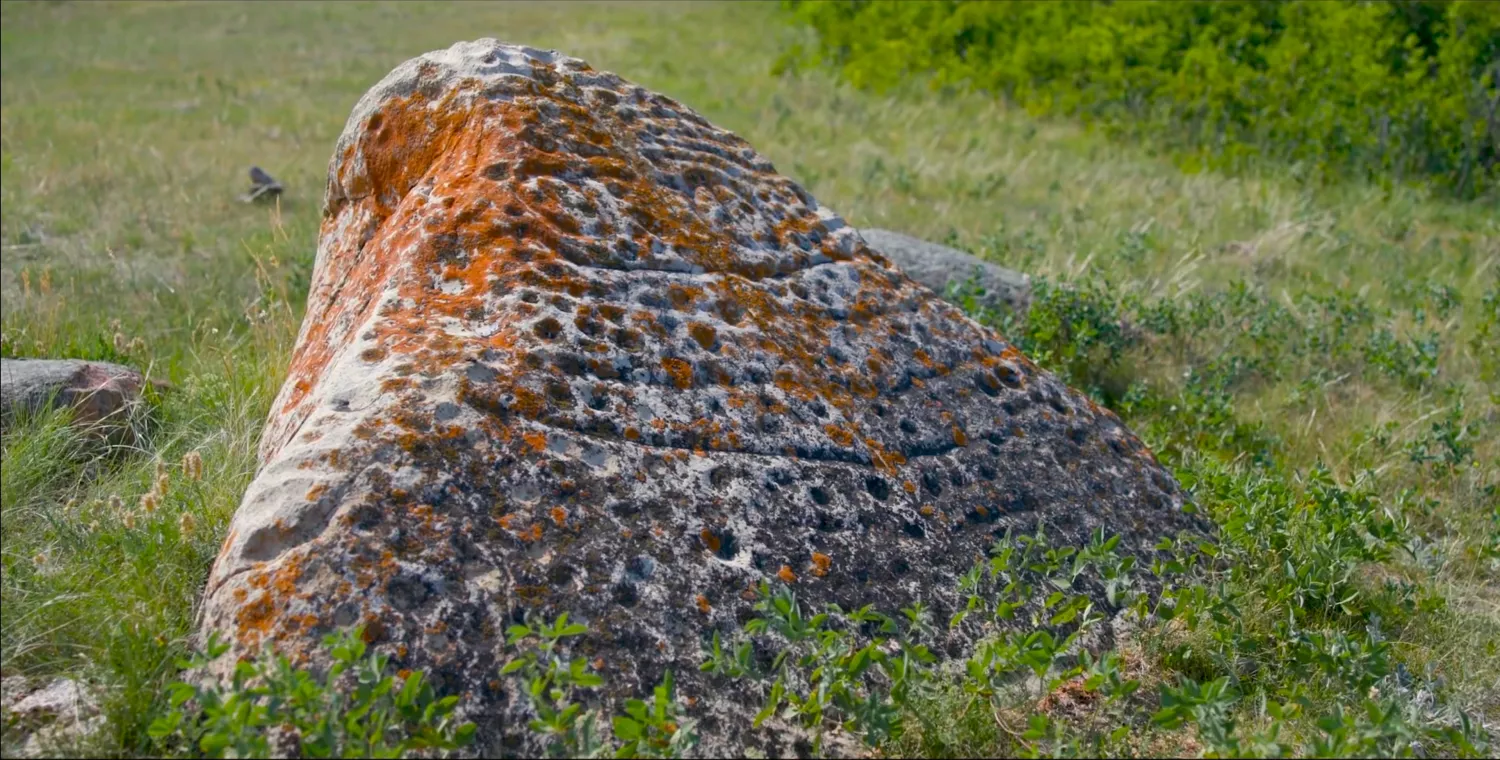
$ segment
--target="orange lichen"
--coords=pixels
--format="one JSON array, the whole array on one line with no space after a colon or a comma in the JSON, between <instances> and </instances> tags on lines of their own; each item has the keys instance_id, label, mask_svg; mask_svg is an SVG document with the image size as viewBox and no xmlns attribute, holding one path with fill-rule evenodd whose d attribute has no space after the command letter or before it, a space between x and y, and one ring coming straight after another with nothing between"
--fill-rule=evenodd
<instances>
[{"instance_id":1,"label":"orange lichen","mask_svg":"<svg viewBox=\"0 0 1500 760\"><path fill-rule=\"evenodd\" d=\"M690 325L689 330L689 334L703 349L707 350L712 348L717 338L716 330L713 327L703 323L695 322Z\"/></svg>"},{"instance_id":2,"label":"orange lichen","mask_svg":"<svg viewBox=\"0 0 1500 760\"><path fill-rule=\"evenodd\" d=\"M668 357L661 360L661 366L665 370L675 386L680 389L686 389L691 387L693 383L692 374L692 365L681 359Z\"/></svg>"},{"instance_id":3,"label":"orange lichen","mask_svg":"<svg viewBox=\"0 0 1500 760\"><path fill-rule=\"evenodd\" d=\"M269 593L262 591L252 602L240 605L236 618L240 641L249 645L254 645L270 632L274 620L275 606Z\"/></svg>"},{"instance_id":4,"label":"orange lichen","mask_svg":"<svg viewBox=\"0 0 1500 760\"><path fill-rule=\"evenodd\" d=\"M711 528L705 528L700 531L700 536L706 548L712 553L716 553L720 550L721 540L717 534Z\"/></svg>"},{"instance_id":5,"label":"orange lichen","mask_svg":"<svg viewBox=\"0 0 1500 760\"><path fill-rule=\"evenodd\" d=\"M898 452L887 450L878 440L871 438L866 438L865 443L871 450L872 464L877 470L890 475L896 475L900 467L906 463L906 458Z\"/></svg>"},{"instance_id":6,"label":"orange lichen","mask_svg":"<svg viewBox=\"0 0 1500 760\"><path fill-rule=\"evenodd\" d=\"M310 488L305 495L305 499L310 502L314 502L321 498L329 489L328 485L324 484L317 484Z\"/></svg>"},{"instance_id":7,"label":"orange lichen","mask_svg":"<svg viewBox=\"0 0 1500 760\"><path fill-rule=\"evenodd\" d=\"M854 432L837 425L829 424L824 426L824 430L828 437L841 446L851 446L854 441Z\"/></svg>"},{"instance_id":8,"label":"orange lichen","mask_svg":"<svg viewBox=\"0 0 1500 760\"><path fill-rule=\"evenodd\" d=\"M707 614L711 612L712 607L707 597L701 594L700 594L695 597L696 606L702 614Z\"/></svg>"},{"instance_id":9,"label":"orange lichen","mask_svg":"<svg viewBox=\"0 0 1500 760\"><path fill-rule=\"evenodd\" d=\"M555 507L550 510L551 518L558 527L565 527L568 514L566 509L559 507Z\"/></svg>"},{"instance_id":10,"label":"orange lichen","mask_svg":"<svg viewBox=\"0 0 1500 760\"><path fill-rule=\"evenodd\" d=\"M831 566L832 558L828 555L815 551L812 555L813 574L818 577L822 577L826 576Z\"/></svg>"},{"instance_id":11,"label":"orange lichen","mask_svg":"<svg viewBox=\"0 0 1500 760\"><path fill-rule=\"evenodd\" d=\"M545 451L547 447L547 443L546 434L539 432L534 431L521 434L522 438L532 450L539 453Z\"/></svg>"},{"instance_id":12,"label":"orange lichen","mask_svg":"<svg viewBox=\"0 0 1500 760\"><path fill-rule=\"evenodd\" d=\"M788 584L794 583L797 579L797 576L790 566L786 565L782 565L776 575L779 579Z\"/></svg>"}]
</instances>

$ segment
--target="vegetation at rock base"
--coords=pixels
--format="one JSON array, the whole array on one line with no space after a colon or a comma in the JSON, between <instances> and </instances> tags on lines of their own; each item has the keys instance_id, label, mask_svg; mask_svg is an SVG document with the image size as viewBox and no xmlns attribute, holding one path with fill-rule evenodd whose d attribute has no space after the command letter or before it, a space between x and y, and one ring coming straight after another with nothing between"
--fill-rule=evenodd
<instances>
[{"instance_id":1,"label":"vegetation at rock base","mask_svg":"<svg viewBox=\"0 0 1500 760\"><path fill-rule=\"evenodd\" d=\"M176 386L150 398L130 446L76 436L58 413L7 428L0 465L0 675L80 677L100 692L108 728L60 750L82 755L201 754L157 727L206 700L172 704L206 571L255 466L254 447L295 338L315 246L327 153L355 98L399 61L481 33L567 52L677 98L745 138L857 227L882 226L957 246L1038 278L1029 315L982 314L1033 358L1119 413L1175 473L1219 531L1208 540L1167 545L1175 561L1132 566L1101 533L1090 546L1053 546L1043 533L1011 536L964 583L974 603L957 625L995 628L986 644L941 667L923 654L933 632L956 623L920 610L813 610L795 600L796 586L765 588L758 619L737 637L705 644L704 663L781 725L800 724L831 753L873 744L885 755L1489 755L1500 738L1500 219L1489 205L1336 171L1322 184L1299 181L1284 156L1257 147L1232 168L1187 172L1138 141L1023 112L981 92L936 91L904 78L870 93L815 65L768 74L790 49L815 50L820 39L774 5L464 6L463 14L417 4L33 4L0 5L0 214L4 356L72 356L133 364ZM539 684L536 728L564 738L593 714L594 749L640 756L690 749L670 684L611 716L590 703L589 668L574 669L565 621L535 621L511 633L511 683ZM245 166L262 164L288 187L278 206L237 203ZM1121 623L1078 600L1082 588L1112 589ZM1139 596L1145 578L1169 582L1161 597ZM22 737L6 728L6 755Z\"/></svg>"}]
</instances>

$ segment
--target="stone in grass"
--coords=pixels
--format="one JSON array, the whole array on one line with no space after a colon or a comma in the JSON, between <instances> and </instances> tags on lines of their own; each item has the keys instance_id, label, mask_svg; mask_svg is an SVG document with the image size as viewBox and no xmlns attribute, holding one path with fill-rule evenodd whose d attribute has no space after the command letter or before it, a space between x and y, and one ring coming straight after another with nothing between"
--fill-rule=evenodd
<instances>
[{"instance_id":1,"label":"stone in grass","mask_svg":"<svg viewBox=\"0 0 1500 760\"><path fill-rule=\"evenodd\" d=\"M1029 306L1031 285L1027 275L991 263L959 250L888 230L871 228L859 231L861 236L870 248L884 255L896 264L904 274L943 296L947 295L950 287L966 288L972 280L983 292L977 299L978 305L993 310L1007 310L1024 315Z\"/></svg>"},{"instance_id":2,"label":"stone in grass","mask_svg":"<svg viewBox=\"0 0 1500 760\"><path fill-rule=\"evenodd\" d=\"M0 681L0 712L4 713L6 729L20 734L18 757L53 757L61 750L76 746L81 741L101 730L107 723L105 716L101 715L96 700L80 682L70 678L57 678L38 688L32 688L34 681L13 675Z\"/></svg>"},{"instance_id":3,"label":"stone in grass","mask_svg":"<svg viewBox=\"0 0 1500 760\"><path fill-rule=\"evenodd\" d=\"M78 721L97 713L97 707L84 687L76 680L69 678L57 678L34 690L27 690L24 695L16 698L4 708L10 717L26 721L39 721L62 720Z\"/></svg>"},{"instance_id":4,"label":"stone in grass","mask_svg":"<svg viewBox=\"0 0 1500 760\"><path fill-rule=\"evenodd\" d=\"M70 359L0 359L0 418L7 426L18 415L36 413L47 408L70 407L74 409L74 422L82 425L123 422L131 406L138 402L146 380L139 371L118 364ZM166 388L166 383L152 381L157 388Z\"/></svg>"},{"instance_id":5,"label":"stone in grass","mask_svg":"<svg viewBox=\"0 0 1500 760\"><path fill-rule=\"evenodd\" d=\"M1118 418L1034 365L1010 344L909 278L747 144L677 102L558 53L482 40L427 54L399 66L355 105L330 164L321 235L305 321L260 443L261 466L233 520L206 587L200 629L224 634L231 645L216 672L270 645L299 662L320 663L325 633L356 624L396 668L424 669L440 691L461 696L484 755L539 755L542 739L526 731L526 697L499 677L506 628L532 615L550 621L564 611L590 628L568 651L598 667L606 709L649 692L669 668L700 729L704 756L794 753L796 733L752 730L755 690L698 671L711 634L732 636L749 616L757 583L792 584L804 605L897 610L920 599L943 621L962 605L957 582L1006 530L1031 531L1044 519L1054 540L1081 543L1097 527L1121 535L1123 550L1146 554L1161 536L1198 528L1176 483ZM960 653L977 633L961 625L936 647Z\"/></svg>"}]
</instances>

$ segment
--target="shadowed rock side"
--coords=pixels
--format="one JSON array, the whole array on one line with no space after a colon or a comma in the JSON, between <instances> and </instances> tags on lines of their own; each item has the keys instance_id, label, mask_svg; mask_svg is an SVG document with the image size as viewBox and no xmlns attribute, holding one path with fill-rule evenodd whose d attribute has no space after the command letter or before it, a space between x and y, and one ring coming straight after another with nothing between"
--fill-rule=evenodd
<instances>
[{"instance_id":1,"label":"shadowed rock side","mask_svg":"<svg viewBox=\"0 0 1500 760\"><path fill-rule=\"evenodd\" d=\"M670 666L713 755L754 744L783 755L785 735L747 732L757 704L697 671L705 638L737 629L750 612L747 590L760 581L791 581L806 602L898 608L921 597L944 619L955 608L954 581L1010 526L1028 529L1043 515L1055 535L1078 540L1097 525L1124 534L1127 547L1145 551L1160 535L1191 526L1177 486L1117 418L1038 369L1006 342L900 274L841 221L744 143L678 103L559 54L482 40L422 56L399 67L359 101L336 147L308 309L288 376L263 435L261 469L240 507L208 583L202 627L228 633L239 656L271 643L301 659L316 655L323 633L359 622L399 668L426 668L441 688L464 695L486 752L536 754L518 712L525 699L498 680L504 629L529 611L550 618L565 610L592 629L574 649L600 667L610 699L647 692Z\"/></svg>"}]
</instances>

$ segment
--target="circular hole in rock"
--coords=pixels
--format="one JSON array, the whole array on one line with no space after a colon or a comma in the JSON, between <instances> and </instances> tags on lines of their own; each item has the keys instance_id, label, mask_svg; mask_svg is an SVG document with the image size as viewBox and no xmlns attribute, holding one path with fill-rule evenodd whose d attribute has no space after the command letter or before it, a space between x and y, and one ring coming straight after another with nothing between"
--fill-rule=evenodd
<instances>
[{"instance_id":1,"label":"circular hole in rock","mask_svg":"<svg viewBox=\"0 0 1500 760\"><path fill-rule=\"evenodd\" d=\"M533 328L533 332L539 337L549 341L554 340L560 335L562 328L561 324L554 318L550 317L546 317L536 323Z\"/></svg>"},{"instance_id":2,"label":"circular hole in rock","mask_svg":"<svg viewBox=\"0 0 1500 760\"><path fill-rule=\"evenodd\" d=\"M624 607L632 607L639 602L639 594L634 584L623 582L614 586L611 590L612 597L616 603Z\"/></svg>"}]
</instances>

